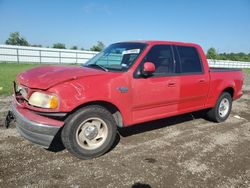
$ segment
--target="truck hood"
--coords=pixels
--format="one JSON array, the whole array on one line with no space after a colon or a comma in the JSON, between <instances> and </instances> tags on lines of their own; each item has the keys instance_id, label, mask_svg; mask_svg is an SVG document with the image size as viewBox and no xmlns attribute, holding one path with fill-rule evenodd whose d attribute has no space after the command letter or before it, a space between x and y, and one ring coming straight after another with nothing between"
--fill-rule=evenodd
<instances>
[{"instance_id":1,"label":"truck hood","mask_svg":"<svg viewBox=\"0 0 250 188\"><path fill-rule=\"evenodd\" d=\"M103 71L79 66L42 66L44 67L39 67L31 69L19 74L17 77L17 81L21 84L30 88L36 89L40 89L45 90L55 85L62 83L66 81L77 79L83 77L96 75L105 74Z\"/></svg>"}]
</instances>

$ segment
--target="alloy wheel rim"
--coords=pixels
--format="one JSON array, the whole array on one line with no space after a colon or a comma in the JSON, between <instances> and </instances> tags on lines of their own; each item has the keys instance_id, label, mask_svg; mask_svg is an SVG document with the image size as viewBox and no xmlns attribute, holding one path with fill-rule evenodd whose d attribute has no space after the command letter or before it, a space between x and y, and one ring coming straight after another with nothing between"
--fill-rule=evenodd
<instances>
[{"instance_id":1,"label":"alloy wheel rim","mask_svg":"<svg viewBox=\"0 0 250 188\"><path fill-rule=\"evenodd\" d=\"M106 123L101 119L96 117L92 117L87 119L80 124L76 132L76 139L78 144L84 149L89 150L93 150L98 148L106 141L108 134L108 127Z\"/></svg>"},{"instance_id":2,"label":"alloy wheel rim","mask_svg":"<svg viewBox=\"0 0 250 188\"><path fill-rule=\"evenodd\" d=\"M228 114L230 105L229 100L227 98L223 98L220 103L219 106L219 116L223 118L224 117Z\"/></svg>"}]
</instances>

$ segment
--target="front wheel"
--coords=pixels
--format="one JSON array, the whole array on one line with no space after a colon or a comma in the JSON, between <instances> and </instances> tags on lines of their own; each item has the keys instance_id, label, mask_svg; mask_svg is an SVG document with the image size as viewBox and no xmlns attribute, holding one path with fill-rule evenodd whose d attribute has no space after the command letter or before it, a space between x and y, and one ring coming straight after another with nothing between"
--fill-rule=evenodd
<instances>
[{"instance_id":1,"label":"front wheel","mask_svg":"<svg viewBox=\"0 0 250 188\"><path fill-rule=\"evenodd\" d=\"M218 99L215 106L211 109L209 110L207 114L209 119L215 122L222 122L226 120L230 114L232 106L232 99L231 95L227 92L223 92Z\"/></svg>"},{"instance_id":2,"label":"front wheel","mask_svg":"<svg viewBox=\"0 0 250 188\"><path fill-rule=\"evenodd\" d=\"M101 106L93 105L80 109L68 117L62 131L62 135L61 135L64 146L66 147L68 151L77 157L83 159L88 159L100 156L107 152L113 145L117 134L117 129L115 121L111 113L107 110Z\"/></svg>"}]
</instances>

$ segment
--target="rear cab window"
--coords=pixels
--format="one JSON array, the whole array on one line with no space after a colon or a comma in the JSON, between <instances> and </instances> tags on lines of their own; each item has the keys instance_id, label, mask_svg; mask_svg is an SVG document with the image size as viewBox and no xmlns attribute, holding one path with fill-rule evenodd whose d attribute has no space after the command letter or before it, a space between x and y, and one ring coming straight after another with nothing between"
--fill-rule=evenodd
<instances>
[{"instance_id":1,"label":"rear cab window","mask_svg":"<svg viewBox=\"0 0 250 188\"><path fill-rule=\"evenodd\" d=\"M203 68L201 60L198 52L196 48L191 46L176 46L176 48L178 52L179 59L180 73L184 74L195 73L200 74L198 73L203 73Z\"/></svg>"}]
</instances>

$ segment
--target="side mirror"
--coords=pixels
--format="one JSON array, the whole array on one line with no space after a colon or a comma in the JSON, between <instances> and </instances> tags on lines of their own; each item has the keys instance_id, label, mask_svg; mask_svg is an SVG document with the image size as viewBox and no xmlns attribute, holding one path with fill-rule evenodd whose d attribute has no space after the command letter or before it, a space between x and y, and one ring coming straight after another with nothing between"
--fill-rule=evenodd
<instances>
[{"instance_id":1,"label":"side mirror","mask_svg":"<svg viewBox=\"0 0 250 188\"><path fill-rule=\"evenodd\" d=\"M155 67L154 63L150 62L145 62L143 66L143 68L141 72L144 76L148 76L154 73L155 71Z\"/></svg>"}]
</instances>

